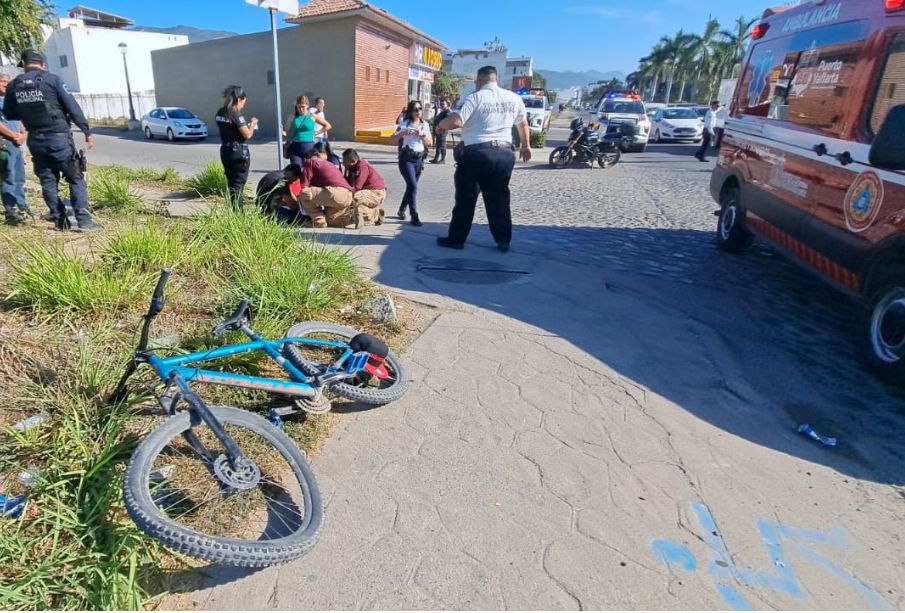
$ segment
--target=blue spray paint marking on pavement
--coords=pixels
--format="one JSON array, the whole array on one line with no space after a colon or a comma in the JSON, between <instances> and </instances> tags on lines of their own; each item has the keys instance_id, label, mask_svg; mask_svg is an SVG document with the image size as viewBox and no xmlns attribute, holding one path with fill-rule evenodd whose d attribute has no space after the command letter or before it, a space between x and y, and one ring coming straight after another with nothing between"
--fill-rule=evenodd
<instances>
[{"instance_id":1,"label":"blue spray paint marking on pavement","mask_svg":"<svg viewBox=\"0 0 905 613\"><path fill-rule=\"evenodd\" d=\"M752 604L727 580L752 587L765 587L775 592L803 600L807 597L783 546L784 540L801 556L842 581L859 594L873 610L891 610L890 605L877 593L847 571L817 552L804 545L800 541L838 548L849 548L852 542L841 528L835 527L826 533L760 520L756 525L775 570L771 575L735 565L715 521L706 505L694 502L692 508L696 515L712 558L706 570L713 578L713 586L727 606L735 610L753 610ZM652 550L667 566L687 572L694 572L698 567L697 560L687 548L673 541L658 539L651 544Z\"/></svg>"},{"instance_id":2,"label":"blue spray paint marking on pavement","mask_svg":"<svg viewBox=\"0 0 905 613\"><path fill-rule=\"evenodd\" d=\"M672 541L666 540L655 540L652 544L652 548L655 554L665 563L669 566L678 568L687 572L694 572L697 568L697 561L688 549Z\"/></svg>"},{"instance_id":3,"label":"blue spray paint marking on pavement","mask_svg":"<svg viewBox=\"0 0 905 613\"><path fill-rule=\"evenodd\" d=\"M718 593L732 610L739 611L752 611L756 609L745 599L735 587L718 581L714 581L714 587Z\"/></svg>"}]
</instances>

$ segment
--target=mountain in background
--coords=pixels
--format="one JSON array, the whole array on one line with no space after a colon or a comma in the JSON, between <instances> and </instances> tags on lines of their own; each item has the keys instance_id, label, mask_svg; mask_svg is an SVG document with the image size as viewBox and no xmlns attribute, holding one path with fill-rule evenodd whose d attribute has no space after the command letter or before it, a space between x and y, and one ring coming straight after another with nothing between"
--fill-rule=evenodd
<instances>
[{"instance_id":1,"label":"mountain in background","mask_svg":"<svg viewBox=\"0 0 905 613\"><path fill-rule=\"evenodd\" d=\"M548 90L561 90L576 87L583 87L590 83L602 80L606 81L615 78L624 81L626 75L618 71L603 72L596 70L590 70L581 72L571 71L556 71L539 68L535 70L539 72L546 78Z\"/></svg>"},{"instance_id":2,"label":"mountain in background","mask_svg":"<svg viewBox=\"0 0 905 613\"><path fill-rule=\"evenodd\" d=\"M189 43L194 43L234 36L238 34L234 32L215 30L201 29L189 26L158 27L144 26L137 26L129 29L136 31L160 33L176 35L185 35L189 37Z\"/></svg>"}]
</instances>

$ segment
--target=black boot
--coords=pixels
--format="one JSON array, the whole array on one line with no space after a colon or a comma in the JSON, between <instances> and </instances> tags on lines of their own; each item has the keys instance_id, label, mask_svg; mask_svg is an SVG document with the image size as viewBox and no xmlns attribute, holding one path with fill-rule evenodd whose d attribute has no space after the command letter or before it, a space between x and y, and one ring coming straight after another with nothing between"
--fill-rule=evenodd
<instances>
[{"instance_id":1,"label":"black boot","mask_svg":"<svg viewBox=\"0 0 905 613\"><path fill-rule=\"evenodd\" d=\"M420 221L419 215L417 213L413 213L411 217L411 225L415 226L416 227L420 227L424 224Z\"/></svg>"},{"instance_id":2,"label":"black boot","mask_svg":"<svg viewBox=\"0 0 905 613\"><path fill-rule=\"evenodd\" d=\"M397 213L397 218L401 220L406 220L406 211L405 206L401 206L403 207L400 207Z\"/></svg>"}]
</instances>

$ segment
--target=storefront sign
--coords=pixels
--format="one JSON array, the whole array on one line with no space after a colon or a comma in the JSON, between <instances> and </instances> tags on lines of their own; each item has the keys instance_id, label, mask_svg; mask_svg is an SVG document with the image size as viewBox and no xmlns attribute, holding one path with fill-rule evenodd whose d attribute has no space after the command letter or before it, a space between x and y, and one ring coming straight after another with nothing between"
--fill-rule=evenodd
<instances>
[{"instance_id":1,"label":"storefront sign","mask_svg":"<svg viewBox=\"0 0 905 613\"><path fill-rule=\"evenodd\" d=\"M409 70L409 79L414 80L418 80L432 83L434 80L435 73L431 71L426 70L417 67L411 66Z\"/></svg>"},{"instance_id":2,"label":"storefront sign","mask_svg":"<svg viewBox=\"0 0 905 613\"><path fill-rule=\"evenodd\" d=\"M437 50L426 46L420 43L415 43L412 48L412 56L411 63L415 65L430 68L436 70L441 70L443 63L442 54Z\"/></svg>"}]
</instances>

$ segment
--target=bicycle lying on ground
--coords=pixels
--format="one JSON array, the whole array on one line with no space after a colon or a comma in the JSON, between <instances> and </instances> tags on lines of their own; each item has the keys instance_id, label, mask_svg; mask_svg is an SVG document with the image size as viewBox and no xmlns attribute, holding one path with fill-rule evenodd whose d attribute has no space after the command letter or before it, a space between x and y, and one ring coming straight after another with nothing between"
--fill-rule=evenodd
<instances>
[{"instance_id":1,"label":"bicycle lying on ground","mask_svg":"<svg viewBox=\"0 0 905 613\"><path fill-rule=\"evenodd\" d=\"M231 331L242 331L252 342L162 358L148 348L150 326L163 309L170 270L164 268L156 286L133 357L110 399L119 404L128 398L127 382L141 365L148 364L166 387L157 402L171 416L147 435L136 449L125 472L124 493L127 510L139 529L174 550L214 563L258 568L288 561L304 554L314 545L323 522L323 501L313 473L302 452L286 434L262 417L231 406L208 406L189 384L195 382L263 390L294 401L276 414L280 416L298 410L321 413L331 409L325 390L366 404L381 405L400 398L406 391L405 374L401 363L378 338L328 323L306 322L292 327L286 337L277 341L265 340L251 329L250 303L243 300L232 315L212 330L215 338ZM287 372L288 380L259 377L202 369L189 365L256 351L263 351Z\"/></svg>"}]
</instances>

